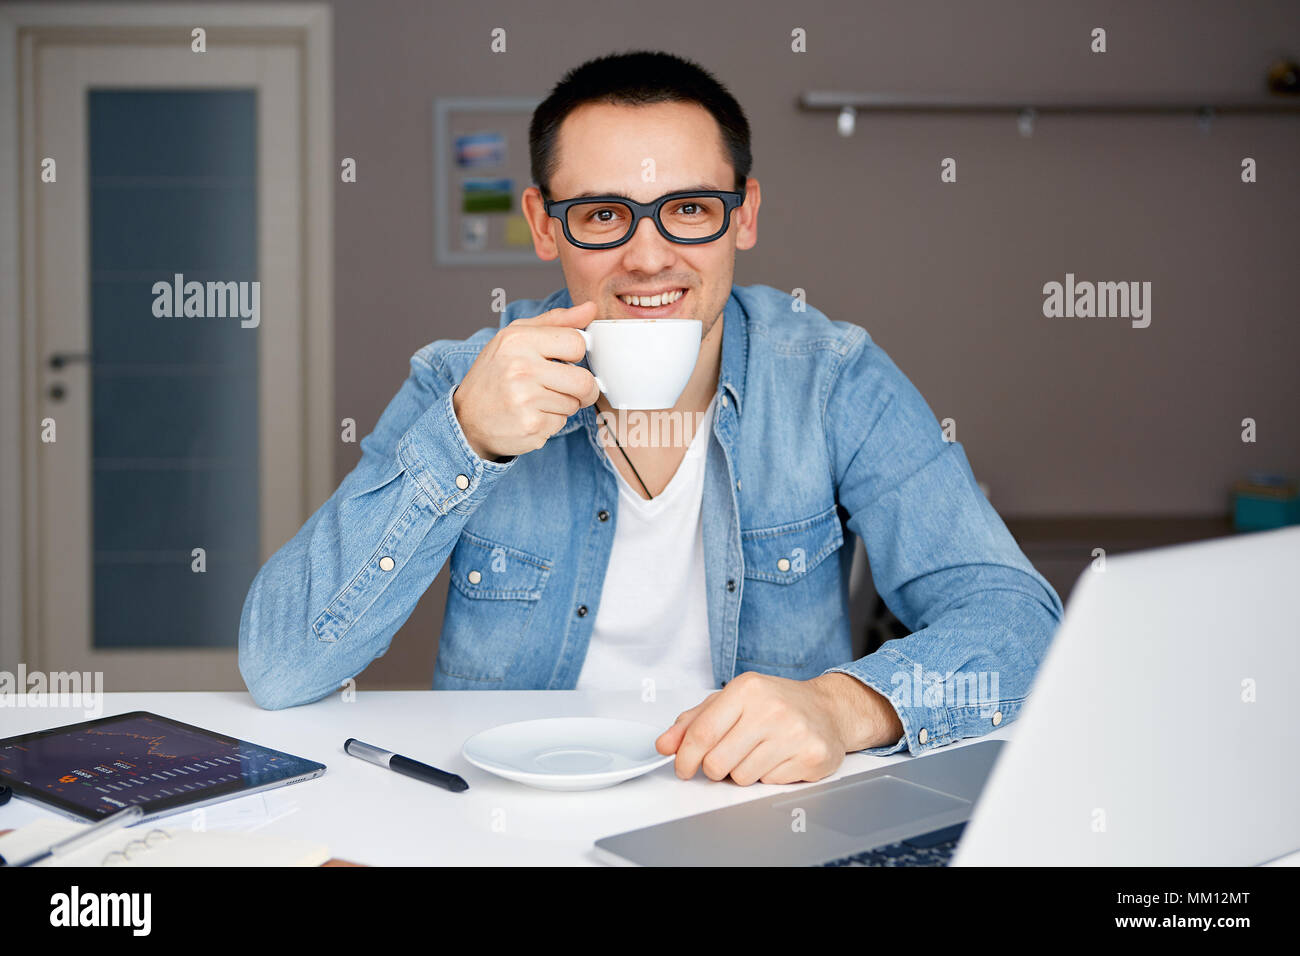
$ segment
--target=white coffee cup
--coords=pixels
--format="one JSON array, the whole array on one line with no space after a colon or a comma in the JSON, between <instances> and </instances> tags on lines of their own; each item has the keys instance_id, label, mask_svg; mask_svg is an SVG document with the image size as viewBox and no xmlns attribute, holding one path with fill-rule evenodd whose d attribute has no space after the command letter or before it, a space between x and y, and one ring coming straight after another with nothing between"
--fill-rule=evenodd
<instances>
[{"instance_id":1,"label":"white coffee cup","mask_svg":"<svg viewBox=\"0 0 1300 956\"><path fill-rule=\"evenodd\" d=\"M697 319L666 318L662 319L595 319L584 329L578 329L586 344L588 363L599 387L614 409L661 409L673 407L693 373L698 356L702 333L702 322Z\"/></svg>"}]
</instances>

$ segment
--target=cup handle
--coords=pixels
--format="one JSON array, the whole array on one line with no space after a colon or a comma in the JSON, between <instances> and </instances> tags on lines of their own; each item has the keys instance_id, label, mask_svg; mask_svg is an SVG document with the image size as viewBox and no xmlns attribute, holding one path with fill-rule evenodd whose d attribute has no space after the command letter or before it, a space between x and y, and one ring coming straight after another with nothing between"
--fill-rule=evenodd
<instances>
[{"instance_id":1,"label":"cup handle","mask_svg":"<svg viewBox=\"0 0 1300 956\"><path fill-rule=\"evenodd\" d=\"M591 335L586 329L575 329L582 337L584 341L586 350L590 352L592 345L592 339ZM593 376L599 389L602 393L608 393L605 385L593 372Z\"/></svg>"}]
</instances>

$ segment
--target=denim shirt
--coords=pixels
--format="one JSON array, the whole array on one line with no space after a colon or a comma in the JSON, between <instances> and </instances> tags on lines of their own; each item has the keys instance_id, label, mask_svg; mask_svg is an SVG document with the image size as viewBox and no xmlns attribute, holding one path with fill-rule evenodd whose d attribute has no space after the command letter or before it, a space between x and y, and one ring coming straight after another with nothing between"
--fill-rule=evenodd
<instances>
[{"instance_id":1,"label":"denim shirt","mask_svg":"<svg viewBox=\"0 0 1300 956\"><path fill-rule=\"evenodd\" d=\"M849 674L892 701L905 733L897 742L864 752L918 754L1016 719L1062 613L1060 598L1028 561L976 484L961 445L946 441L924 398L862 327L834 320L771 286L734 286L725 307L715 419L707 451L702 526L711 660L717 687L744 670L803 680L831 671ZM264 708L293 707L328 695L382 654L440 570L449 564L450 582L433 683L435 689L570 689L576 685L595 623L620 500L616 474L600 442L595 408L581 408L540 449L496 463L475 454L453 413L452 394L495 329L485 327L467 339L434 341L412 356L409 376L361 446L362 458L328 500L255 576L240 618L239 667L254 700ZM863 539L878 593L911 633L852 660L848 589L855 534ZM544 299L510 302L500 324L573 304L566 289Z\"/></svg>"}]
</instances>

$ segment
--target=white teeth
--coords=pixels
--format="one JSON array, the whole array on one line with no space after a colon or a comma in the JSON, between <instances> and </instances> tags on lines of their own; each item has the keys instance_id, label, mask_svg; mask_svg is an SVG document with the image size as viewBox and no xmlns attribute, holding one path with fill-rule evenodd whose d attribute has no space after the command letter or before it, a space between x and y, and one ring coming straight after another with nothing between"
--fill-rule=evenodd
<instances>
[{"instance_id":1,"label":"white teeth","mask_svg":"<svg viewBox=\"0 0 1300 956\"><path fill-rule=\"evenodd\" d=\"M679 289L672 292L658 294L651 296L630 296L620 295L619 298L626 303L631 305L651 308L670 304L676 301L684 294L684 290Z\"/></svg>"}]
</instances>

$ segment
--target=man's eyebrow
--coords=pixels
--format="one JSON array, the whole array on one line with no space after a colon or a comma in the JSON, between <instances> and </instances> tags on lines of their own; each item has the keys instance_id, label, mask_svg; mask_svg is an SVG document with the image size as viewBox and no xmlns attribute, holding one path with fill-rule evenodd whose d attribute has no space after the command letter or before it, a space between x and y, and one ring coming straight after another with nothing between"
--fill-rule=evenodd
<instances>
[{"instance_id":1,"label":"man's eyebrow","mask_svg":"<svg viewBox=\"0 0 1300 956\"><path fill-rule=\"evenodd\" d=\"M612 197L635 201L629 195L615 191L601 191L589 190L570 197L576 199L598 197ZM671 190L667 192L674 193L697 191L725 191L726 187L709 184L699 184Z\"/></svg>"}]
</instances>

